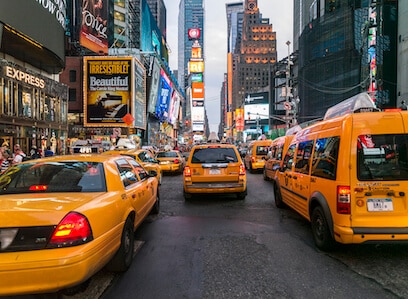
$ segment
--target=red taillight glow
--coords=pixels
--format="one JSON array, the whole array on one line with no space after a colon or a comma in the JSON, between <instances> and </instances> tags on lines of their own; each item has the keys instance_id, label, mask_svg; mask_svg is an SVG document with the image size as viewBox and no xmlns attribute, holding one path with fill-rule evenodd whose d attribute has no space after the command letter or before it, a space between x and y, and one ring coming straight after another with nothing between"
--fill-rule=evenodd
<instances>
[{"instance_id":1,"label":"red taillight glow","mask_svg":"<svg viewBox=\"0 0 408 299\"><path fill-rule=\"evenodd\" d=\"M50 241L48 247L66 247L73 246L89 242L93 239L92 233L89 222L85 216L79 213L71 212L65 216L55 229L52 236Z\"/></svg>"},{"instance_id":2,"label":"red taillight glow","mask_svg":"<svg viewBox=\"0 0 408 299\"><path fill-rule=\"evenodd\" d=\"M184 169L184 176L187 177L191 177L191 168L188 166L187 165Z\"/></svg>"},{"instance_id":3,"label":"red taillight glow","mask_svg":"<svg viewBox=\"0 0 408 299\"><path fill-rule=\"evenodd\" d=\"M337 186L337 213L342 214L350 214L351 212L351 197L350 186Z\"/></svg>"},{"instance_id":4,"label":"red taillight glow","mask_svg":"<svg viewBox=\"0 0 408 299\"><path fill-rule=\"evenodd\" d=\"M246 171L244 164L241 164L239 168L239 175L245 175Z\"/></svg>"},{"instance_id":5,"label":"red taillight glow","mask_svg":"<svg viewBox=\"0 0 408 299\"><path fill-rule=\"evenodd\" d=\"M255 162L255 157L253 155L251 158L252 163L253 162Z\"/></svg>"},{"instance_id":6,"label":"red taillight glow","mask_svg":"<svg viewBox=\"0 0 408 299\"><path fill-rule=\"evenodd\" d=\"M176 159L172 162L175 164L179 164L181 162L177 159Z\"/></svg>"},{"instance_id":7,"label":"red taillight glow","mask_svg":"<svg viewBox=\"0 0 408 299\"><path fill-rule=\"evenodd\" d=\"M29 191L46 191L48 187L47 185L33 185L29 187Z\"/></svg>"}]
</instances>

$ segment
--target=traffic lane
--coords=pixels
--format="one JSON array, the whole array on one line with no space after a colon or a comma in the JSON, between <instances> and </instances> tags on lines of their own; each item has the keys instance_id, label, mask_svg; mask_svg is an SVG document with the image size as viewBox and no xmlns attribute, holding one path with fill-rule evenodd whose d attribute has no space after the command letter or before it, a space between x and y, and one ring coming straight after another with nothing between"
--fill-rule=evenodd
<instances>
[{"instance_id":1,"label":"traffic lane","mask_svg":"<svg viewBox=\"0 0 408 299\"><path fill-rule=\"evenodd\" d=\"M398 298L372 280L361 276L350 270L347 266L310 246L305 246L304 242L295 235L280 228L275 218L269 226L233 219L206 217L173 216L159 219L141 229L139 239L145 242L136 257L130 269L116 280L102 297L106 299L113 298L134 298L135 294L140 298L287 298Z\"/></svg>"}]
</instances>

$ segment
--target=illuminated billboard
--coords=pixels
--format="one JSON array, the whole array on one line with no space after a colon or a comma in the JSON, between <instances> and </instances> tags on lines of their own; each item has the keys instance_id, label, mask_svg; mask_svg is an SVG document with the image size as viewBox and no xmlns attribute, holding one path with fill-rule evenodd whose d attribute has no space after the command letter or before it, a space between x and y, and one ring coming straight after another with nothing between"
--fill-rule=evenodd
<instances>
[{"instance_id":1,"label":"illuminated billboard","mask_svg":"<svg viewBox=\"0 0 408 299\"><path fill-rule=\"evenodd\" d=\"M191 74L191 82L203 82L203 74L201 73L195 73Z\"/></svg>"},{"instance_id":2,"label":"illuminated billboard","mask_svg":"<svg viewBox=\"0 0 408 299\"><path fill-rule=\"evenodd\" d=\"M115 57L111 56L101 57L89 57L84 57L84 112L85 116L84 121L84 126L100 126L131 127L145 128L145 114L146 109L145 98L145 70L142 64L136 59L132 57Z\"/></svg>"},{"instance_id":3,"label":"illuminated billboard","mask_svg":"<svg viewBox=\"0 0 408 299\"><path fill-rule=\"evenodd\" d=\"M168 121L168 116L170 103L172 91L172 83L171 81L165 72L161 68L160 80L160 84L159 93L156 105L155 114L158 119L163 122Z\"/></svg>"},{"instance_id":4,"label":"illuminated billboard","mask_svg":"<svg viewBox=\"0 0 408 299\"><path fill-rule=\"evenodd\" d=\"M198 28L192 28L188 29L188 36L189 40L199 39L201 35L201 30Z\"/></svg>"},{"instance_id":5,"label":"illuminated billboard","mask_svg":"<svg viewBox=\"0 0 408 299\"><path fill-rule=\"evenodd\" d=\"M252 125L258 122L262 123L268 123L269 117L269 107L268 92L263 92L260 93L247 94L244 101L244 115L245 125Z\"/></svg>"},{"instance_id":6,"label":"illuminated billboard","mask_svg":"<svg viewBox=\"0 0 408 299\"><path fill-rule=\"evenodd\" d=\"M96 53L104 54L108 54L108 39L107 32L108 12L107 1L99 0L82 0L82 21L79 40L81 45Z\"/></svg>"},{"instance_id":7,"label":"illuminated billboard","mask_svg":"<svg viewBox=\"0 0 408 299\"><path fill-rule=\"evenodd\" d=\"M200 82L192 82L192 98L195 99L200 98L204 98L204 83Z\"/></svg>"},{"instance_id":8,"label":"illuminated billboard","mask_svg":"<svg viewBox=\"0 0 408 299\"><path fill-rule=\"evenodd\" d=\"M192 73L203 73L204 71L204 61L202 60L190 60L189 63L189 72Z\"/></svg>"}]
</instances>

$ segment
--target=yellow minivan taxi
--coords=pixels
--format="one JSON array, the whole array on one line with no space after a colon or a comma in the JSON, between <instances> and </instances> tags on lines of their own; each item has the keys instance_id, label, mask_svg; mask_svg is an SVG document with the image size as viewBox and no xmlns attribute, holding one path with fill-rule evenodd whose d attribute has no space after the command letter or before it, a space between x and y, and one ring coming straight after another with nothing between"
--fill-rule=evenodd
<instances>
[{"instance_id":1,"label":"yellow minivan taxi","mask_svg":"<svg viewBox=\"0 0 408 299\"><path fill-rule=\"evenodd\" d=\"M276 171L279 169L283 161L284 153L286 153L288 147L293 138L294 135L286 135L274 139L271 146L266 159L264 166L263 172L263 176L264 180L269 181L273 181L275 178Z\"/></svg>"},{"instance_id":2,"label":"yellow minivan taxi","mask_svg":"<svg viewBox=\"0 0 408 299\"><path fill-rule=\"evenodd\" d=\"M317 247L323 250L330 250L337 242L343 244L408 240L408 111L378 111L367 93L361 93L329 109L324 120L303 129L295 135L285 155L283 163L276 176L275 201L277 207L289 206L310 221L314 240Z\"/></svg>"},{"instance_id":3,"label":"yellow minivan taxi","mask_svg":"<svg viewBox=\"0 0 408 299\"><path fill-rule=\"evenodd\" d=\"M256 172L257 171L263 171L264 166L267 155L270 147L272 143L272 140L266 139L268 140L256 140L249 143L247 152L244 158L244 162L246 169L247 169L252 173Z\"/></svg>"}]
</instances>

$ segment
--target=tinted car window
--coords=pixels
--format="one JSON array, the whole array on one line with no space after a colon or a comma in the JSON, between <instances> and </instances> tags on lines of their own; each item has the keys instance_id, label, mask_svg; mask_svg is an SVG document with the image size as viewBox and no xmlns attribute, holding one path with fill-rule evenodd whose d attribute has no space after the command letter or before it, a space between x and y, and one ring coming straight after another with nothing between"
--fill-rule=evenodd
<instances>
[{"instance_id":1,"label":"tinted car window","mask_svg":"<svg viewBox=\"0 0 408 299\"><path fill-rule=\"evenodd\" d=\"M0 177L0 194L17 193L44 192L106 192L106 187L104 171L102 163L82 162L69 161L71 162L54 162L22 164L16 165L8 169L9 170Z\"/></svg>"},{"instance_id":2,"label":"tinted car window","mask_svg":"<svg viewBox=\"0 0 408 299\"><path fill-rule=\"evenodd\" d=\"M268 151L268 146L257 146L256 149L256 155L267 155Z\"/></svg>"},{"instance_id":3,"label":"tinted car window","mask_svg":"<svg viewBox=\"0 0 408 299\"><path fill-rule=\"evenodd\" d=\"M315 149L312 165L312 170L311 174L320 177L335 180L336 176L337 162L339 149L340 139L339 137L330 137L326 138L321 138L316 140Z\"/></svg>"},{"instance_id":4,"label":"tinted car window","mask_svg":"<svg viewBox=\"0 0 408 299\"><path fill-rule=\"evenodd\" d=\"M193 153L192 160L191 158L191 163L225 163L238 162L238 159L236 154L233 148L197 148Z\"/></svg>"},{"instance_id":5,"label":"tinted car window","mask_svg":"<svg viewBox=\"0 0 408 299\"><path fill-rule=\"evenodd\" d=\"M146 179L144 178L148 177L148 175L146 171L140 164L133 160L130 161L130 162L135 169L139 176L141 180Z\"/></svg>"},{"instance_id":6,"label":"tinted car window","mask_svg":"<svg viewBox=\"0 0 408 299\"><path fill-rule=\"evenodd\" d=\"M290 145L284 158L282 168L283 171L287 169L290 169L292 166L293 161L294 157L294 153L296 146L296 144L291 144L293 145Z\"/></svg>"},{"instance_id":7,"label":"tinted car window","mask_svg":"<svg viewBox=\"0 0 408 299\"><path fill-rule=\"evenodd\" d=\"M408 135L400 134L398 135L362 135L358 137L357 151L358 163L357 175L359 180L408 180L408 154L407 150L408 142Z\"/></svg>"},{"instance_id":8,"label":"tinted car window","mask_svg":"<svg viewBox=\"0 0 408 299\"><path fill-rule=\"evenodd\" d=\"M298 172L306 174L310 173L309 172L309 168L311 155L313 147L313 141L307 141L303 142L300 142L297 149L296 154L296 158L295 171Z\"/></svg>"},{"instance_id":9,"label":"tinted car window","mask_svg":"<svg viewBox=\"0 0 408 299\"><path fill-rule=\"evenodd\" d=\"M167 157L174 158L178 157L176 152L159 152L157 155L158 158L165 158Z\"/></svg>"}]
</instances>

